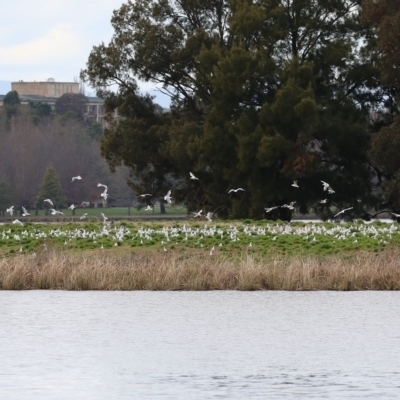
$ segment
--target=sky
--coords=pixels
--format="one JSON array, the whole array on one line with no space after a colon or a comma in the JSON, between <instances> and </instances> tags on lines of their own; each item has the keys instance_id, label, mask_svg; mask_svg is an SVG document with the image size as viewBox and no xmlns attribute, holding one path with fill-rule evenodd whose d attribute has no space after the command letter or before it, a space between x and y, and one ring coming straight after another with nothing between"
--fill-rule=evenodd
<instances>
[{"instance_id":1,"label":"sky","mask_svg":"<svg viewBox=\"0 0 400 400\"><path fill-rule=\"evenodd\" d=\"M4 94L4 89L13 81L45 81L51 77L56 81L73 82L75 77L79 78L80 69L85 68L88 57L93 46L103 42L108 43L114 33L110 22L113 10L118 9L126 1L122 0L13 0L1 2L0 25L0 82L0 94ZM168 107L169 103L168 97L159 93L154 84L139 82L141 90L156 96L156 101L164 107ZM94 94L92 89L87 88L87 94Z\"/></svg>"}]
</instances>

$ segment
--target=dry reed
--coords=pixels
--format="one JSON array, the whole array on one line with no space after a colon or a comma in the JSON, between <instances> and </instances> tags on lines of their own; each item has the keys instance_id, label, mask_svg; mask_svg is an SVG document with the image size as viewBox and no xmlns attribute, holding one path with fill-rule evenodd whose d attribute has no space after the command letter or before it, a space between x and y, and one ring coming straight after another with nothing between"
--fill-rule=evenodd
<instances>
[{"instance_id":1,"label":"dry reed","mask_svg":"<svg viewBox=\"0 0 400 400\"><path fill-rule=\"evenodd\" d=\"M400 289L400 250L388 250L378 254L358 253L351 256L309 257L285 257L279 256L263 259L254 255L243 254L240 258L228 259L220 255L210 256L206 253L165 253L149 252L120 255L100 253L73 255L50 250L41 252L35 257L24 255L0 259L0 289L9 290L50 289L73 290L396 290Z\"/></svg>"}]
</instances>

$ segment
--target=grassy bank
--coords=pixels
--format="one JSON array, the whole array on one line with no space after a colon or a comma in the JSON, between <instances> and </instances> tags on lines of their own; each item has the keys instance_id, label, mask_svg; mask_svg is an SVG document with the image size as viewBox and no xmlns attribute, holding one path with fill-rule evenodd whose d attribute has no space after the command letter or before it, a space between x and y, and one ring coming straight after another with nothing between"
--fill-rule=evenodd
<instances>
[{"instance_id":1,"label":"grassy bank","mask_svg":"<svg viewBox=\"0 0 400 400\"><path fill-rule=\"evenodd\" d=\"M268 223L264 221L220 221L209 223L193 220L182 222L116 222L108 225L93 221L82 223L39 224L26 223L22 226L10 223L0 226L0 289L126 290L211 290L215 289L256 290L260 289L281 290L400 290L400 232L398 225L379 222L367 224L360 221L351 223Z\"/></svg>"},{"instance_id":2,"label":"grassy bank","mask_svg":"<svg viewBox=\"0 0 400 400\"><path fill-rule=\"evenodd\" d=\"M95 251L87 254L72 254L51 250L43 250L34 257L30 255L21 255L0 259L0 289L7 290L48 289L84 290L264 290L400 290L400 250L389 249L377 254L365 252L344 256L340 255L317 257L291 256L271 256L266 258L248 254L228 258L221 254L211 258L205 251L193 251L182 254L175 252L162 253L154 252L144 252L128 253Z\"/></svg>"}]
</instances>

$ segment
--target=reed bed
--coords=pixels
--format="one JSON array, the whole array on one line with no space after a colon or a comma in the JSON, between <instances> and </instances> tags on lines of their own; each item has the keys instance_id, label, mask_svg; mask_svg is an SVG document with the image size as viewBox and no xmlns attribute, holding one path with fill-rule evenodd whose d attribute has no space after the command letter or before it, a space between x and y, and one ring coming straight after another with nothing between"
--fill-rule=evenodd
<instances>
[{"instance_id":1,"label":"reed bed","mask_svg":"<svg viewBox=\"0 0 400 400\"><path fill-rule=\"evenodd\" d=\"M34 258L30 255L21 255L0 259L0 289L7 290L52 289L67 290L267 290L400 290L400 249L390 249L377 254L359 252L349 256L303 257L271 256L267 258L261 258L256 255L244 254L235 258L229 258L219 255L210 257L208 253L195 252L184 254L170 252L163 254L156 252L133 253L122 255L97 252L89 254L70 254L52 250L42 251Z\"/></svg>"}]
</instances>

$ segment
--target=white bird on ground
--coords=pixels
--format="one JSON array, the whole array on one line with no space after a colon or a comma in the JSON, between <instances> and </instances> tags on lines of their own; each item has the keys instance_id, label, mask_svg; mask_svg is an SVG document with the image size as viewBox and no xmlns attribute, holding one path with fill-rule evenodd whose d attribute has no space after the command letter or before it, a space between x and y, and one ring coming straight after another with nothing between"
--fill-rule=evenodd
<instances>
[{"instance_id":1,"label":"white bird on ground","mask_svg":"<svg viewBox=\"0 0 400 400\"><path fill-rule=\"evenodd\" d=\"M142 194L140 195L137 196L140 197L152 196L152 194Z\"/></svg>"},{"instance_id":2,"label":"white bird on ground","mask_svg":"<svg viewBox=\"0 0 400 400\"><path fill-rule=\"evenodd\" d=\"M285 208L287 208L291 210L295 209L294 208L294 204L297 202L295 200L293 203L292 201L289 205L285 204L280 207Z\"/></svg>"},{"instance_id":3,"label":"white bird on ground","mask_svg":"<svg viewBox=\"0 0 400 400\"><path fill-rule=\"evenodd\" d=\"M14 212L14 206L9 207L11 208L6 209L6 212L10 214L10 216L12 216Z\"/></svg>"},{"instance_id":4,"label":"white bird on ground","mask_svg":"<svg viewBox=\"0 0 400 400\"><path fill-rule=\"evenodd\" d=\"M275 207L264 208L267 213L271 212L271 211L280 207L281 206L273 206Z\"/></svg>"},{"instance_id":5,"label":"white bird on ground","mask_svg":"<svg viewBox=\"0 0 400 400\"><path fill-rule=\"evenodd\" d=\"M73 210L77 207L73 204L71 204L68 208L68 209Z\"/></svg>"},{"instance_id":6,"label":"white bird on ground","mask_svg":"<svg viewBox=\"0 0 400 400\"><path fill-rule=\"evenodd\" d=\"M54 206L54 205L51 199L44 199L43 202L47 202L48 203L52 206Z\"/></svg>"},{"instance_id":7,"label":"white bird on ground","mask_svg":"<svg viewBox=\"0 0 400 400\"><path fill-rule=\"evenodd\" d=\"M336 214L335 213L334 218L339 215L345 212L346 211L353 209L353 207L349 207L349 208L344 209L340 211Z\"/></svg>"},{"instance_id":8,"label":"white bird on ground","mask_svg":"<svg viewBox=\"0 0 400 400\"><path fill-rule=\"evenodd\" d=\"M242 188L238 188L236 189L230 189L228 193L241 191L245 191L246 190Z\"/></svg>"},{"instance_id":9,"label":"white bird on ground","mask_svg":"<svg viewBox=\"0 0 400 400\"><path fill-rule=\"evenodd\" d=\"M164 200L165 200L169 203L171 203L172 202L171 197L171 190L169 190L167 194L164 198Z\"/></svg>"},{"instance_id":10,"label":"white bird on ground","mask_svg":"<svg viewBox=\"0 0 400 400\"><path fill-rule=\"evenodd\" d=\"M147 208L146 206L145 211L151 211L154 209L149 205L147 205Z\"/></svg>"},{"instance_id":11,"label":"white bird on ground","mask_svg":"<svg viewBox=\"0 0 400 400\"><path fill-rule=\"evenodd\" d=\"M107 191L108 189L108 187L106 185L99 183L98 182L97 187L104 187Z\"/></svg>"},{"instance_id":12,"label":"white bird on ground","mask_svg":"<svg viewBox=\"0 0 400 400\"><path fill-rule=\"evenodd\" d=\"M30 216L30 212L29 214L26 209L24 209L26 208L22 206L22 212L23 210L22 216Z\"/></svg>"},{"instance_id":13,"label":"white bird on ground","mask_svg":"<svg viewBox=\"0 0 400 400\"><path fill-rule=\"evenodd\" d=\"M297 182L299 181L295 180L294 180L291 186L296 188L300 188L299 187Z\"/></svg>"},{"instance_id":14,"label":"white bird on ground","mask_svg":"<svg viewBox=\"0 0 400 400\"><path fill-rule=\"evenodd\" d=\"M73 177L72 178L71 182L74 182L76 180L81 180L82 179L81 176L77 175L79 176Z\"/></svg>"},{"instance_id":15,"label":"white bird on ground","mask_svg":"<svg viewBox=\"0 0 400 400\"><path fill-rule=\"evenodd\" d=\"M202 213L202 210L198 211L200 212L192 212L193 215L194 213L194 218L200 217Z\"/></svg>"},{"instance_id":16,"label":"white bird on ground","mask_svg":"<svg viewBox=\"0 0 400 400\"><path fill-rule=\"evenodd\" d=\"M84 213L80 218L80 220L82 220L86 218L88 214L86 213Z\"/></svg>"},{"instance_id":17,"label":"white bird on ground","mask_svg":"<svg viewBox=\"0 0 400 400\"><path fill-rule=\"evenodd\" d=\"M23 223L17 219L16 219L11 223L23 226Z\"/></svg>"},{"instance_id":18,"label":"white bird on ground","mask_svg":"<svg viewBox=\"0 0 400 400\"><path fill-rule=\"evenodd\" d=\"M60 211L54 209L50 209L52 215L61 214L59 215L64 215L64 213Z\"/></svg>"},{"instance_id":19,"label":"white bird on ground","mask_svg":"<svg viewBox=\"0 0 400 400\"><path fill-rule=\"evenodd\" d=\"M194 180L198 180L198 178L191 172L189 172L190 176L190 179Z\"/></svg>"}]
</instances>

